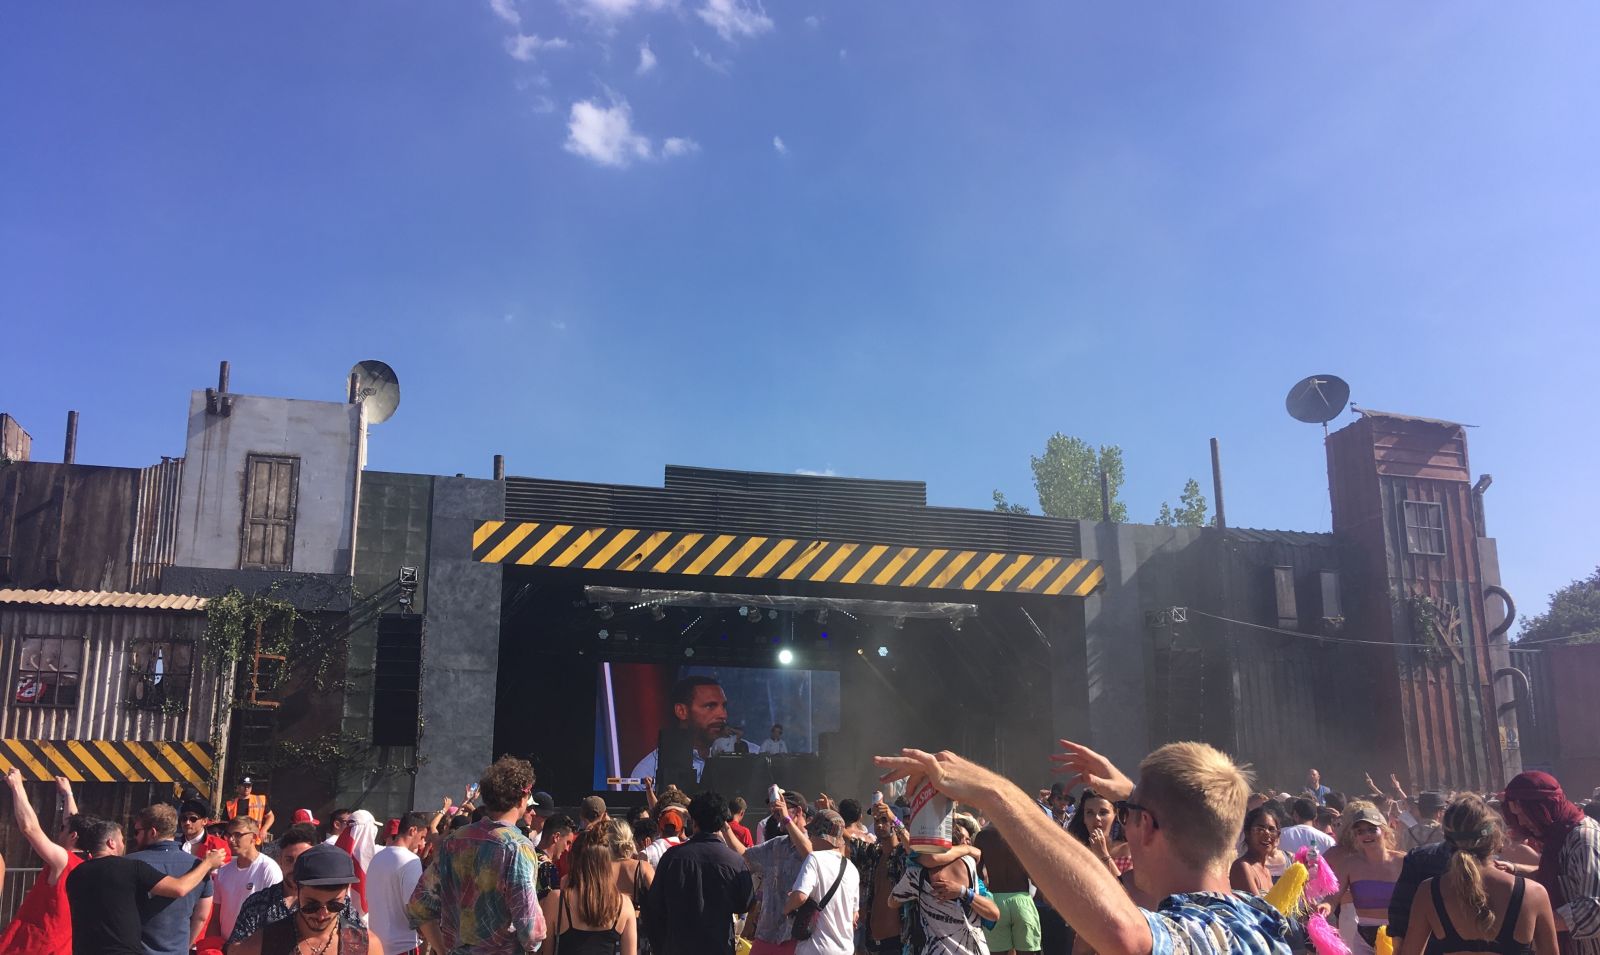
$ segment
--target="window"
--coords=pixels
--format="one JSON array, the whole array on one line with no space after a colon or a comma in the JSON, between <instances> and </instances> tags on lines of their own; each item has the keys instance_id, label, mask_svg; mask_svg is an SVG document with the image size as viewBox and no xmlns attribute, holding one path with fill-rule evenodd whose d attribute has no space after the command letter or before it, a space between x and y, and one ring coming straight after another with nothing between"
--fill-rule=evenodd
<instances>
[{"instance_id":1,"label":"window","mask_svg":"<svg viewBox=\"0 0 1600 955\"><path fill-rule=\"evenodd\" d=\"M1294 568L1286 566L1273 567L1275 604L1277 609L1278 626L1287 629L1297 628L1299 621L1295 589Z\"/></svg>"},{"instance_id":2,"label":"window","mask_svg":"<svg viewBox=\"0 0 1600 955\"><path fill-rule=\"evenodd\" d=\"M1406 531L1407 553L1421 555L1442 556L1446 554L1442 504L1408 500L1403 502Z\"/></svg>"},{"instance_id":3,"label":"window","mask_svg":"<svg viewBox=\"0 0 1600 955\"><path fill-rule=\"evenodd\" d=\"M136 641L132 646L126 701L129 708L155 710L170 713L183 712L188 708L193 672L193 641L181 639Z\"/></svg>"},{"instance_id":4,"label":"window","mask_svg":"<svg viewBox=\"0 0 1600 955\"><path fill-rule=\"evenodd\" d=\"M299 463L298 457L250 454L247 458L245 473L245 494L240 569L290 570L292 563Z\"/></svg>"},{"instance_id":5,"label":"window","mask_svg":"<svg viewBox=\"0 0 1600 955\"><path fill-rule=\"evenodd\" d=\"M14 703L22 706L75 707L78 701L84 640L80 637L25 637L22 641L16 669Z\"/></svg>"},{"instance_id":6,"label":"window","mask_svg":"<svg viewBox=\"0 0 1600 955\"><path fill-rule=\"evenodd\" d=\"M1343 618L1339 571L1322 570L1320 575L1322 598L1322 615L1324 619Z\"/></svg>"}]
</instances>

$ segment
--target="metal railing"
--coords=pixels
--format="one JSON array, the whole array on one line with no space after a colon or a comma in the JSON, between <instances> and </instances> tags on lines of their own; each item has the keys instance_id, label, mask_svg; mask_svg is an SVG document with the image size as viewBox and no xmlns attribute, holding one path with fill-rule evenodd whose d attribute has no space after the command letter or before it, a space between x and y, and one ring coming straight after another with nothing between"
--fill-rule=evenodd
<instances>
[{"instance_id":1,"label":"metal railing","mask_svg":"<svg viewBox=\"0 0 1600 955\"><path fill-rule=\"evenodd\" d=\"M5 872L3 889L0 889L0 927L9 925L21 903L22 899L31 888L42 869L38 868L8 868Z\"/></svg>"}]
</instances>

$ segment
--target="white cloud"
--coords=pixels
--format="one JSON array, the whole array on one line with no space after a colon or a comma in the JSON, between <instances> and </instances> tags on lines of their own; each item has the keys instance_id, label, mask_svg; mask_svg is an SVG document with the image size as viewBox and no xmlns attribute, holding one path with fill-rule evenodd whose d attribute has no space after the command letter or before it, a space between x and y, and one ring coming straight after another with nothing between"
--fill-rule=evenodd
<instances>
[{"instance_id":1,"label":"white cloud","mask_svg":"<svg viewBox=\"0 0 1600 955\"><path fill-rule=\"evenodd\" d=\"M639 48L639 60L635 72L639 75L643 75L654 70L657 65L657 58L650 47L647 39Z\"/></svg>"},{"instance_id":2,"label":"white cloud","mask_svg":"<svg viewBox=\"0 0 1600 955\"><path fill-rule=\"evenodd\" d=\"M805 23L809 28L815 29L819 28L822 22L820 17L816 15L809 15L803 19Z\"/></svg>"},{"instance_id":3,"label":"white cloud","mask_svg":"<svg viewBox=\"0 0 1600 955\"><path fill-rule=\"evenodd\" d=\"M650 138L637 132L632 125L631 109L625 101L618 100L608 107L586 99L572 104L568 126L569 134L564 146L567 151L605 166L624 168L635 162L679 157L698 151L699 145L693 140L681 137L668 137L658 151Z\"/></svg>"},{"instance_id":4,"label":"white cloud","mask_svg":"<svg viewBox=\"0 0 1600 955\"><path fill-rule=\"evenodd\" d=\"M732 42L743 37L754 37L774 30L774 23L765 13L759 2L752 8L743 0L707 0L697 12L701 19L711 26L726 41Z\"/></svg>"},{"instance_id":5,"label":"white cloud","mask_svg":"<svg viewBox=\"0 0 1600 955\"><path fill-rule=\"evenodd\" d=\"M504 42L505 48L509 55L522 62L532 62L539 51L551 49L563 49L569 45L565 39L559 38L544 39L536 35L519 34L515 36L506 38Z\"/></svg>"},{"instance_id":6,"label":"white cloud","mask_svg":"<svg viewBox=\"0 0 1600 955\"><path fill-rule=\"evenodd\" d=\"M553 330L560 332L565 332L568 328L568 323L564 321L556 320L549 321L549 327Z\"/></svg>"},{"instance_id":7,"label":"white cloud","mask_svg":"<svg viewBox=\"0 0 1600 955\"><path fill-rule=\"evenodd\" d=\"M640 11L653 11L676 5L677 0L567 0L571 5L575 7L590 20L598 23L611 24L627 18Z\"/></svg>"},{"instance_id":8,"label":"white cloud","mask_svg":"<svg viewBox=\"0 0 1600 955\"><path fill-rule=\"evenodd\" d=\"M820 470L801 468L796 469L794 473L798 475L813 476L837 476L836 472L833 468L830 467Z\"/></svg>"},{"instance_id":9,"label":"white cloud","mask_svg":"<svg viewBox=\"0 0 1600 955\"><path fill-rule=\"evenodd\" d=\"M772 141L772 145L775 151L780 155L788 155L789 150L781 137L775 135Z\"/></svg>"},{"instance_id":10,"label":"white cloud","mask_svg":"<svg viewBox=\"0 0 1600 955\"><path fill-rule=\"evenodd\" d=\"M554 99L549 96L541 94L535 97L531 104L531 111L536 114L542 115L546 115L554 112L557 104Z\"/></svg>"},{"instance_id":11,"label":"white cloud","mask_svg":"<svg viewBox=\"0 0 1600 955\"><path fill-rule=\"evenodd\" d=\"M496 16L513 27L520 28L521 22L520 14L515 6L515 0L488 0L490 8Z\"/></svg>"},{"instance_id":12,"label":"white cloud","mask_svg":"<svg viewBox=\"0 0 1600 955\"><path fill-rule=\"evenodd\" d=\"M725 75L731 75L732 63L728 60L720 60L708 52L702 50L696 46L691 47L693 57L712 71Z\"/></svg>"},{"instance_id":13,"label":"white cloud","mask_svg":"<svg viewBox=\"0 0 1600 955\"><path fill-rule=\"evenodd\" d=\"M664 141L661 153L664 158L671 158L690 154L699 151L700 147L696 141L682 137L669 137Z\"/></svg>"}]
</instances>

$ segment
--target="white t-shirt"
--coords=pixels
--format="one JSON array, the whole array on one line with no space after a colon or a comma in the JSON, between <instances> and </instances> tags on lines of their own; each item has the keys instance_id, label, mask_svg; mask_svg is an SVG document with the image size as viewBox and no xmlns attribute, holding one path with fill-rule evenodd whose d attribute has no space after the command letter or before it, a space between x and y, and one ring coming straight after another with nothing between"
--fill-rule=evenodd
<instances>
[{"instance_id":1,"label":"white t-shirt","mask_svg":"<svg viewBox=\"0 0 1600 955\"><path fill-rule=\"evenodd\" d=\"M737 741L737 737L731 736L720 737L713 742L709 751L711 755L730 755L735 753L735 744Z\"/></svg>"},{"instance_id":2,"label":"white t-shirt","mask_svg":"<svg viewBox=\"0 0 1600 955\"><path fill-rule=\"evenodd\" d=\"M761 753L766 755L777 754L787 754L788 751L784 740L774 740L769 738L761 744Z\"/></svg>"},{"instance_id":3,"label":"white t-shirt","mask_svg":"<svg viewBox=\"0 0 1600 955\"><path fill-rule=\"evenodd\" d=\"M282 881L281 869L275 861L263 853L245 868L240 868L237 858L216 871L214 892L216 909L223 939L230 936L243 902L253 893Z\"/></svg>"},{"instance_id":4,"label":"white t-shirt","mask_svg":"<svg viewBox=\"0 0 1600 955\"><path fill-rule=\"evenodd\" d=\"M1311 846L1319 853L1325 853L1335 845L1335 839L1307 824L1298 824L1282 829L1280 836L1280 848L1292 859L1302 847Z\"/></svg>"},{"instance_id":5,"label":"white t-shirt","mask_svg":"<svg viewBox=\"0 0 1600 955\"><path fill-rule=\"evenodd\" d=\"M418 855L398 845L383 847L374 855L366 873L366 895L369 908L368 927L381 941L385 952L409 952L421 944L416 933L410 927L404 909L423 873L423 867Z\"/></svg>"},{"instance_id":6,"label":"white t-shirt","mask_svg":"<svg viewBox=\"0 0 1600 955\"><path fill-rule=\"evenodd\" d=\"M836 851L818 851L806 856L791 891L800 892L820 903L840 873L840 867L844 867L844 875L832 897L819 913L811 938L799 942L795 949L796 955L851 955L855 951L854 940L855 921L859 906L860 876L853 865Z\"/></svg>"},{"instance_id":7,"label":"white t-shirt","mask_svg":"<svg viewBox=\"0 0 1600 955\"><path fill-rule=\"evenodd\" d=\"M645 859L654 867L659 867L663 855L671 848L682 843L684 839L676 837L659 838L652 842L644 851Z\"/></svg>"}]
</instances>

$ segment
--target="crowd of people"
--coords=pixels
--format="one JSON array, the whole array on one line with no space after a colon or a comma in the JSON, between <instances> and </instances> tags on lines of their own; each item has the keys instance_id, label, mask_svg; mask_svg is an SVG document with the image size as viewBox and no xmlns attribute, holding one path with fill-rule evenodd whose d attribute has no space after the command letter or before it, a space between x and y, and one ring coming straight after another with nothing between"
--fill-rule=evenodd
<instances>
[{"instance_id":1,"label":"crowd of people","mask_svg":"<svg viewBox=\"0 0 1600 955\"><path fill-rule=\"evenodd\" d=\"M1577 804L1545 773L1522 773L1497 794L1406 792L1396 777L1349 797L1310 770L1298 791L1254 791L1250 774L1210 745L1175 742L1150 753L1132 778L1088 748L1064 740L1053 763L1064 779L1033 795L959 755L908 750L878 759L882 787L859 800L773 789L761 819L752 819L745 799L645 783L645 802L616 818L602 796L588 796L568 815L536 787L530 763L502 756L462 798L379 824L367 810L336 809L326 828L305 808L274 836L275 816L247 778L219 811L196 797L139 809L128 826L78 812L69 782L59 779L62 829L46 834L15 769L6 776L16 825L40 860L40 872L0 939L0 955L245 953L249 955L486 955L535 951L566 955L969 955L1036 952L1051 955L1460 955L1600 955L1600 798ZM924 781L952 802L948 846L912 840L907 792ZM1319 870L1324 893L1286 906L1284 886Z\"/></svg>"}]
</instances>

